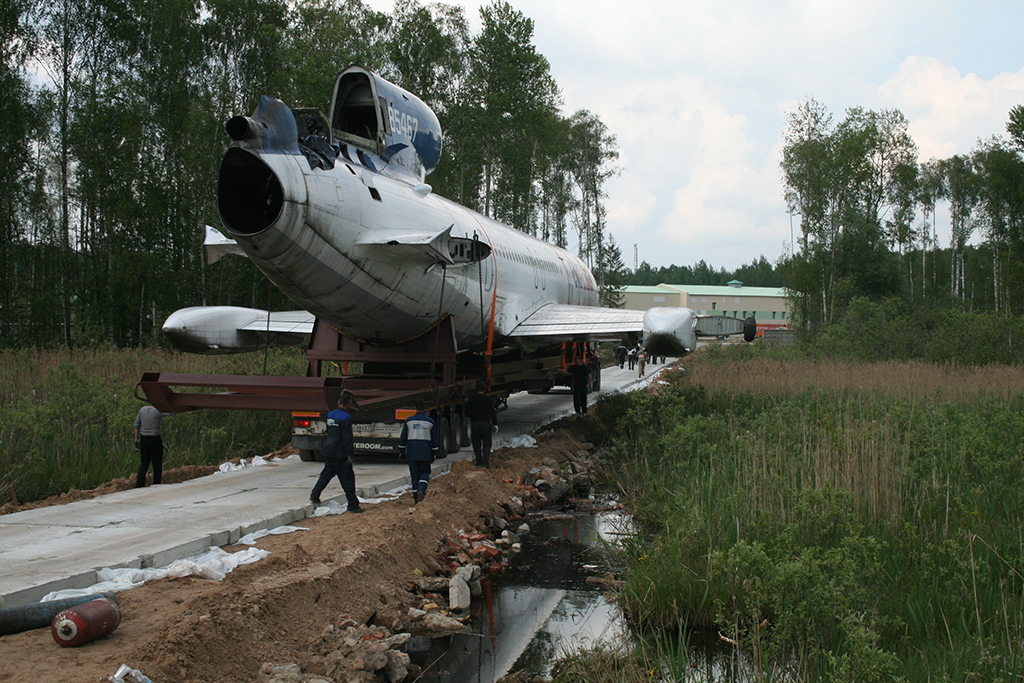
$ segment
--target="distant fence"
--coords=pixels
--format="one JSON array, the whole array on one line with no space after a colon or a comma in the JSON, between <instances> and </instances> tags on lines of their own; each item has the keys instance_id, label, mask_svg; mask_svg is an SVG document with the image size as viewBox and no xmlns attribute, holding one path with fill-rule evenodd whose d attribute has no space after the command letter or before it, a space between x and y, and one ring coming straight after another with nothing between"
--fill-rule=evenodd
<instances>
[{"instance_id":1,"label":"distant fence","mask_svg":"<svg viewBox=\"0 0 1024 683\"><path fill-rule=\"evenodd\" d=\"M794 345L796 342L796 331L791 329L764 329L762 335L765 343L770 346L783 346Z\"/></svg>"}]
</instances>

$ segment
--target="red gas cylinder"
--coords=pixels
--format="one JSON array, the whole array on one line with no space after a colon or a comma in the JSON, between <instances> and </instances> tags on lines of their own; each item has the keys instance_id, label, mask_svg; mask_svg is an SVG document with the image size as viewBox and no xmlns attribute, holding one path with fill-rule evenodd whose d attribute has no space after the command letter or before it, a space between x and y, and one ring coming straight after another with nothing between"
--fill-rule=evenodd
<instances>
[{"instance_id":1,"label":"red gas cylinder","mask_svg":"<svg viewBox=\"0 0 1024 683\"><path fill-rule=\"evenodd\" d=\"M81 645L113 632L120 622L120 612L116 604L106 599L102 598L60 612L53 619L51 626L51 634L58 644L65 647L72 647Z\"/></svg>"}]
</instances>

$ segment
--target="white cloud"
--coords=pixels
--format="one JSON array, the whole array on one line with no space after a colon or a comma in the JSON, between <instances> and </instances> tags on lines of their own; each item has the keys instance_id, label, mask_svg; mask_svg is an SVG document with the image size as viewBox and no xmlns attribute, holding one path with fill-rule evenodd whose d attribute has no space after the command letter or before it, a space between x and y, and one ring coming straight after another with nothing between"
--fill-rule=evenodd
<instances>
[{"instance_id":1,"label":"white cloud","mask_svg":"<svg viewBox=\"0 0 1024 683\"><path fill-rule=\"evenodd\" d=\"M734 267L751 262L762 255L773 261L782 253L784 242L789 241L788 219L781 196L780 178L777 165L778 149L774 149L759 165L740 157L708 166L703 171L694 174L692 183L674 192L671 212L661 221L657 232L659 237L683 247L686 257L674 262L688 264L702 259L716 267ZM709 158L718 158L714 150L709 150Z\"/></svg>"},{"instance_id":2,"label":"white cloud","mask_svg":"<svg viewBox=\"0 0 1024 683\"><path fill-rule=\"evenodd\" d=\"M973 73L962 75L957 68L932 57L913 55L904 60L900 67L879 89L879 93L905 114L910 122L910 133L919 146L921 159L947 158L955 154L965 154L971 151L978 139L1004 134L1009 110L1015 105L1024 103L1024 68L1014 73L1002 73L986 81Z\"/></svg>"},{"instance_id":3,"label":"white cloud","mask_svg":"<svg viewBox=\"0 0 1024 683\"><path fill-rule=\"evenodd\" d=\"M610 192L606 203L608 224L613 233L620 236L621 240L628 241L633 239L633 234L650 220L657 203L657 197L636 175L629 175L617 180L613 180L608 184L614 187L614 192Z\"/></svg>"},{"instance_id":4,"label":"white cloud","mask_svg":"<svg viewBox=\"0 0 1024 683\"><path fill-rule=\"evenodd\" d=\"M619 142L622 175L607 182L609 229L623 245L637 243L640 258L656 266L692 263L701 259L716 267L735 268L760 256L775 260L791 237L779 168L785 113L809 95L827 106L840 121L848 107L898 108L906 115L923 159L970 152L978 139L1004 133L1008 109L1024 100L1024 41L1019 41L1024 14L1012 11L1008 3L977 0L860 0L846 3L824 0L737 1L725 4L716 0L649 0L624 4L619 0L509 0L513 6L534 21L536 49L550 61L552 74L562 89L567 115L581 108L596 113ZM480 2L458 0L475 26ZM392 0L369 0L389 12Z\"/></svg>"},{"instance_id":5,"label":"white cloud","mask_svg":"<svg viewBox=\"0 0 1024 683\"><path fill-rule=\"evenodd\" d=\"M623 174L608 183L609 229L621 238L639 244L640 258L655 265L690 264L703 259L716 266L736 267L763 254L773 260L781 252L784 235L767 215L785 216L779 181L777 144L766 151L750 137L750 121L745 113L733 111L700 77L680 77L672 79L633 79L617 92L616 104L596 112L618 136Z\"/></svg>"}]
</instances>

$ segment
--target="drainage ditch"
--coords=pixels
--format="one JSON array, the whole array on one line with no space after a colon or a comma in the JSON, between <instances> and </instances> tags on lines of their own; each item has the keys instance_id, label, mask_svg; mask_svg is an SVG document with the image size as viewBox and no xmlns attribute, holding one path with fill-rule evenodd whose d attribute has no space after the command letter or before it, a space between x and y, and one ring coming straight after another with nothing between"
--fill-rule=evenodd
<instances>
[{"instance_id":1,"label":"drainage ditch","mask_svg":"<svg viewBox=\"0 0 1024 683\"><path fill-rule=\"evenodd\" d=\"M600 496L575 502L569 510L534 513L526 520L532 529L505 573L482 580L482 597L473 601L469 631L432 640L409 653L425 670L419 681L435 683L492 683L513 670L545 675L559 656L598 642L622 643L629 634L623 615L602 584L612 559L604 544L627 532L629 519L610 498Z\"/></svg>"}]
</instances>

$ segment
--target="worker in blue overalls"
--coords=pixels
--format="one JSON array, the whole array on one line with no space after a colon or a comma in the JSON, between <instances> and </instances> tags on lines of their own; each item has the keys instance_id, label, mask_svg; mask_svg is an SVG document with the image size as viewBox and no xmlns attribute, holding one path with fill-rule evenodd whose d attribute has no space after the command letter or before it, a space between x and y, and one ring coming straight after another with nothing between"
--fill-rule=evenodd
<instances>
[{"instance_id":1,"label":"worker in blue overalls","mask_svg":"<svg viewBox=\"0 0 1024 683\"><path fill-rule=\"evenodd\" d=\"M347 497L348 512L362 513L356 491L353 465L354 449L354 441L351 416L348 411L356 406L352 392L344 390L339 397L338 408L329 412L327 419L327 436L321 451L324 462L324 467L310 495L310 502L316 505L321 505L320 496L333 477L337 476Z\"/></svg>"},{"instance_id":2,"label":"worker in blue overalls","mask_svg":"<svg viewBox=\"0 0 1024 683\"><path fill-rule=\"evenodd\" d=\"M439 446L439 438L434 420L425 414L425 401L418 398L414 404L417 412L404 421L399 441L400 454L407 459L415 503L419 502L425 497L431 471L431 465L437 455Z\"/></svg>"}]
</instances>

